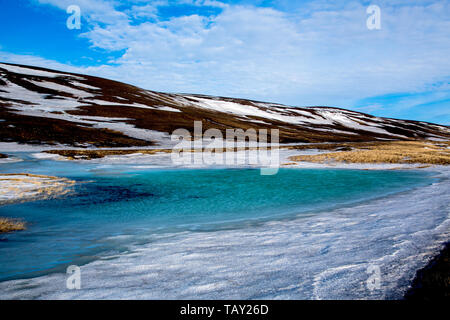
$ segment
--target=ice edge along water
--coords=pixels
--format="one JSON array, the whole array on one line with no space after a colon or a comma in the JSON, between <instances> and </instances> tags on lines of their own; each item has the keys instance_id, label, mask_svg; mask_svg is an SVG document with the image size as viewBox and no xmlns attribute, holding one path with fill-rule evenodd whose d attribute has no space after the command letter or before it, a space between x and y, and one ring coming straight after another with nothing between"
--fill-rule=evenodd
<instances>
[{"instance_id":1,"label":"ice edge along water","mask_svg":"<svg viewBox=\"0 0 450 320\"><path fill-rule=\"evenodd\" d=\"M149 244L132 247L128 254L106 257L82 266L82 290L70 290L66 289L67 274L56 273L32 279L14 280L0 283L1 299L27 298L38 299L384 299L400 299L417 271L423 267L444 241L448 240L450 233L450 170L440 167L438 175L439 181L428 186L350 207L342 208L303 219L273 221L249 228L208 232L185 232L177 234L154 236ZM370 292L366 284L369 277L368 266L379 266L381 273L381 288ZM414 203L408 207L404 203Z\"/></svg>"}]
</instances>

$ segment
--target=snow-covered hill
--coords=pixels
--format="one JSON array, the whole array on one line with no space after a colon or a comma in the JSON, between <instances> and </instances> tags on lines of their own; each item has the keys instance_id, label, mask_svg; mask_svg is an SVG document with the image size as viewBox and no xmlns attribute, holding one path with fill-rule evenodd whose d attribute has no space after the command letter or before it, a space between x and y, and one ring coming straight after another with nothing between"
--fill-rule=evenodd
<instances>
[{"instance_id":1,"label":"snow-covered hill","mask_svg":"<svg viewBox=\"0 0 450 320\"><path fill-rule=\"evenodd\" d=\"M74 74L27 66L0 63L0 142L15 142L31 144L61 144L72 146L120 147L162 145L169 140L169 134L180 127L193 131L194 121L202 121L204 130L211 128L223 130L230 128L280 129L280 142L310 142L363 141L393 139L450 139L450 128L429 123L376 117L367 114L331 107L294 107L277 104L238 99L188 94L170 94L146 90L122 83L96 77Z\"/></svg>"}]
</instances>

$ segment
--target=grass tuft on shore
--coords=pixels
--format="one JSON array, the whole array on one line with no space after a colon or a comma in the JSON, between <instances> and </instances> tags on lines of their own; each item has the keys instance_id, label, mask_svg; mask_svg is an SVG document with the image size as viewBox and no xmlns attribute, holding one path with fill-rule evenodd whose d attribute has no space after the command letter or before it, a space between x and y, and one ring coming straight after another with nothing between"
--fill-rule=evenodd
<instances>
[{"instance_id":1,"label":"grass tuft on shore","mask_svg":"<svg viewBox=\"0 0 450 320\"><path fill-rule=\"evenodd\" d=\"M303 161L319 163L334 162L363 163L385 163L408 164L414 164L418 163L425 164L446 165L450 165L450 142L446 141L441 142L431 141L391 141L387 142L375 142L362 145L357 144L353 145L351 151L341 151L316 155L302 155L290 157L290 161Z\"/></svg>"},{"instance_id":2,"label":"grass tuft on shore","mask_svg":"<svg viewBox=\"0 0 450 320\"><path fill-rule=\"evenodd\" d=\"M16 231L21 231L26 229L25 223L23 221L0 217L0 233L4 233Z\"/></svg>"}]
</instances>

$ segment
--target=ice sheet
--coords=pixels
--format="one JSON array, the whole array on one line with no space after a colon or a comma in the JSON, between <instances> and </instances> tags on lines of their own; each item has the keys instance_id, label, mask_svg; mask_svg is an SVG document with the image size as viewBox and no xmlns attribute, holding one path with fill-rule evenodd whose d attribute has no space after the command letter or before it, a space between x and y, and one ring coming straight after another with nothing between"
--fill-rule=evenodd
<instances>
[{"instance_id":1,"label":"ice sheet","mask_svg":"<svg viewBox=\"0 0 450 320\"><path fill-rule=\"evenodd\" d=\"M33 279L11 281L0 283L1 298L72 299L307 299L379 299L400 298L418 269L424 266L430 257L437 252L441 243L449 238L450 232L450 175L448 169L443 169L439 175L442 180L426 187L349 207L319 214L311 217L269 222L239 229L205 232L189 232L151 237L148 244L137 245L131 248L128 254L106 257L81 267L82 290L68 290L66 286L67 274L57 273ZM378 267L381 274L379 290L370 291L366 284L371 274L367 272L370 265Z\"/></svg>"}]
</instances>

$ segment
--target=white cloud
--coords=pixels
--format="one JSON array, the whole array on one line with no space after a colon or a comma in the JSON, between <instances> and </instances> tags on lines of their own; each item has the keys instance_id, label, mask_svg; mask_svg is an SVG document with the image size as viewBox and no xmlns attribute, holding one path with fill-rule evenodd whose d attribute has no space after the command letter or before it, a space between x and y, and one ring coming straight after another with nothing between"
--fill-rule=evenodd
<instances>
[{"instance_id":1,"label":"white cloud","mask_svg":"<svg viewBox=\"0 0 450 320\"><path fill-rule=\"evenodd\" d=\"M66 11L70 5L78 5L81 9L81 13L84 19L88 20L89 23L94 24L102 23L111 24L121 25L125 24L129 22L129 17L124 13L116 10L115 6L121 3L117 1L99 0L76 0L78 1L70 0L33 0L41 4L45 4L52 5Z\"/></svg>"},{"instance_id":2,"label":"white cloud","mask_svg":"<svg viewBox=\"0 0 450 320\"><path fill-rule=\"evenodd\" d=\"M0 51L0 61L26 65L37 66L57 70L76 73L83 73L87 70L82 67L78 67L62 63L57 62L53 60L46 59L44 58L31 55L19 55L3 51Z\"/></svg>"},{"instance_id":3,"label":"white cloud","mask_svg":"<svg viewBox=\"0 0 450 320\"><path fill-rule=\"evenodd\" d=\"M438 1L378 1L381 10L382 30L371 31L366 28L366 6L357 1L349 2L316 1L294 8L288 11L250 6L226 5L218 1L206 0L186 0L185 3L199 6L206 5L222 8L223 12L214 16L193 15L158 19L158 8L172 3L168 1L151 2L135 0L130 8L121 12L117 9L120 1L91 1L83 0L78 3L92 28L81 36L90 40L93 47L109 50L125 50L124 54L112 64L79 69L82 71L131 83L153 90L202 93L243 97L302 105L338 105L347 107L366 97L399 92L421 92L434 83L447 80L450 73L450 43L447 38L450 25L450 3ZM64 9L72 1L38 0L42 3L52 4ZM137 17L150 19L143 22L132 21Z\"/></svg>"}]
</instances>

